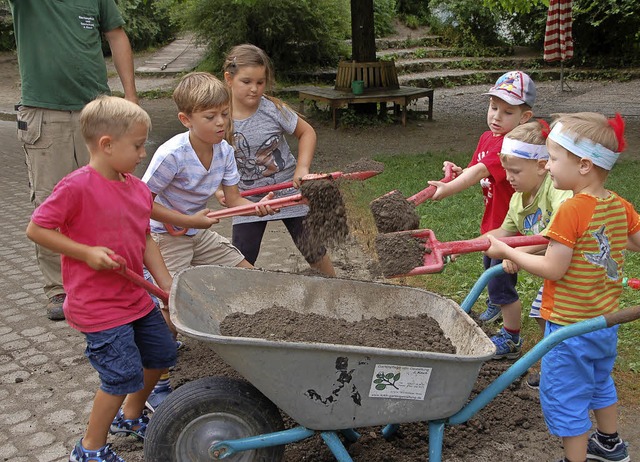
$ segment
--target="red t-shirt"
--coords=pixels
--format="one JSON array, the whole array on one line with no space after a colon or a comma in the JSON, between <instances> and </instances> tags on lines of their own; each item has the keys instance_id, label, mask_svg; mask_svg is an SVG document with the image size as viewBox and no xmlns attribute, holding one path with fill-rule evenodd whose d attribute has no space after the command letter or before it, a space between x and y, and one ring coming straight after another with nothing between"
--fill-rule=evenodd
<instances>
[{"instance_id":1,"label":"red t-shirt","mask_svg":"<svg viewBox=\"0 0 640 462\"><path fill-rule=\"evenodd\" d=\"M141 275L152 206L152 196L148 186L132 175L126 175L126 181L109 181L88 165L69 174L58 183L47 200L33 212L32 221L39 226L49 229L56 229L73 240L86 245L107 247L123 257L131 270ZM93 332L105 330L132 322L148 314L155 305L146 291L114 271L109 270L95 271L84 262L63 255L61 259L63 284L67 295L64 305L65 318L70 326L82 332Z\"/></svg>"},{"instance_id":2,"label":"red t-shirt","mask_svg":"<svg viewBox=\"0 0 640 462\"><path fill-rule=\"evenodd\" d=\"M508 210L511 197L515 191L506 179L506 173L501 164L499 156L504 138L504 136L494 136L491 131L486 131L481 136L468 168L480 163L484 164L489 171L489 176L480 181L484 198L484 204L485 208L481 224L481 234L500 227L503 222Z\"/></svg>"}]
</instances>

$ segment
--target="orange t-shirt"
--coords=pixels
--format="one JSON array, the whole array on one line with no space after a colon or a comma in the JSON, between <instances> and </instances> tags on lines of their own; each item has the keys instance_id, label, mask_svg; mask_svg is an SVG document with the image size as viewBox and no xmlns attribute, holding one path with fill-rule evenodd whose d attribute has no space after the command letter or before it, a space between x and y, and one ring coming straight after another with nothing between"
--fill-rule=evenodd
<instances>
[{"instance_id":1,"label":"orange t-shirt","mask_svg":"<svg viewBox=\"0 0 640 462\"><path fill-rule=\"evenodd\" d=\"M541 315L544 319L562 325L570 324L616 311L619 305L619 297L622 290L622 272L624 260L623 252L626 248L628 235L640 231L640 218L631 203L612 192L605 200L586 194L579 194L566 200L560 206L547 229L543 232L547 237L573 249L573 253L570 265L565 275L558 281L545 280L541 310Z\"/></svg>"}]
</instances>

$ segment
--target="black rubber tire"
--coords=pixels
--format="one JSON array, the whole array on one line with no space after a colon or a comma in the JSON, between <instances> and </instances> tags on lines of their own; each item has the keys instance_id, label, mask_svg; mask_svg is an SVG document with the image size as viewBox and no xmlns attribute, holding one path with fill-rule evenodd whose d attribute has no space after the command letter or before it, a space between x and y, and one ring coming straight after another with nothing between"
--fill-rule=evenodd
<instances>
[{"instance_id":1,"label":"black rubber tire","mask_svg":"<svg viewBox=\"0 0 640 462\"><path fill-rule=\"evenodd\" d=\"M144 448L144 461L149 462L196 462L212 460L207 450L216 441L259 435L284 430L282 418L276 406L247 381L220 376L203 378L186 384L173 391L151 417L146 433ZM249 451L240 452L223 460L249 462L281 462L285 447L281 445Z\"/></svg>"}]
</instances>

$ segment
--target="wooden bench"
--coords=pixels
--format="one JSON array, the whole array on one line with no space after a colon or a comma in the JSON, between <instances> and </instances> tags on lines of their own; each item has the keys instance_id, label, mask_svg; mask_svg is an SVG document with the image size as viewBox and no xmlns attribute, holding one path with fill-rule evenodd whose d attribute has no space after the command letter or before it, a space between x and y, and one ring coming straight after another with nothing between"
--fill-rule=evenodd
<instances>
[{"instance_id":1,"label":"wooden bench","mask_svg":"<svg viewBox=\"0 0 640 462\"><path fill-rule=\"evenodd\" d=\"M421 88L399 85L394 61L361 62L348 62L344 61L339 63L334 88L308 86L298 88L300 104L300 112L304 112L304 102L308 100L326 103L331 108L334 128L337 128L338 122L337 110L350 104L380 103L380 113L385 113L387 109L387 103L393 103L393 110L396 115L401 113L402 126L406 126L407 106L414 101L425 97L429 98L427 114L429 121L433 116L433 89ZM355 80L362 80L364 84L363 94L358 95L352 94L351 83Z\"/></svg>"}]
</instances>

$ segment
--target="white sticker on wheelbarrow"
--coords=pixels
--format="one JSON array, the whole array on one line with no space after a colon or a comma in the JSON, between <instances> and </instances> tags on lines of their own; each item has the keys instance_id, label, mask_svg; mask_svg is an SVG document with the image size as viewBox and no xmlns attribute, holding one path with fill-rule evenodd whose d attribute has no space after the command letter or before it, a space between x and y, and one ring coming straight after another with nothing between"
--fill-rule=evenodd
<instances>
[{"instance_id":1,"label":"white sticker on wheelbarrow","mask_svg":"<svg viewBox=\"0 0 640 462\"><path fill-rule=\"evenodd\" d=\"M369 397L374 398L389 398L415 400L424 400L426 391L432 368L381 364L375 366L370 390Z\"/></svg>"}]
</instances>

